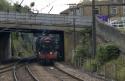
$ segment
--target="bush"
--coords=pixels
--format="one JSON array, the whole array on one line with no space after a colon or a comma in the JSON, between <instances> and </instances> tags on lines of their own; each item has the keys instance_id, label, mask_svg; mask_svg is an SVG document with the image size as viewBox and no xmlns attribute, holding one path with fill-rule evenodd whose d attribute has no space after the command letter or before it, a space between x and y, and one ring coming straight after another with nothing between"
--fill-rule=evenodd
<instances>
[{"instance_id":1,"label":"bush","mask_svg":"<svg viewBox=\"0 0 125 81\"><path fill-rule=\"evenodd\" d=\"M84 70L91 72L96 72L97 70L97 64L96 60L92 59L89 59L88 61L87 59L83 66Z\"/></svg>"},{"instance_id":2,"label":"bush","mask_svg":"<svg viewBox=\"0 0 125 81\"><path fill-rule=\"evenodd\" d=\"M82 46L78 46L76 49L76 52L73 58L73 61L78 61L79 57L80 58L86 59L90 57L90 55L88 51L89 51L88 48Z\"/></svg>"},{"instance_id":3,"label":"bush","mask_svg":"<svg viewBox=\"0 0 125 81\"><path fill-rule=\"evenodd\" d=\"M118 74L117 73L118 76L117 77L118 81L124 81L125 79L125 67L124 67L117 72Z\"/></svg>"},{"instance_id":4,"label":"bush","mask_svg":"<svg viewBox=\"0 0 125 81\"><path fill-rule=\"evenodd\" d=\"M88 48L82 47L83 46L78 46L76 50L77 50L76 53L76 55L74 56L79 57L83 57L83 58L88 56Z\"/></svg>"},{"instance_id":5,"label":"bush","mask_svg":"<svg viewBox=\"0 0 125 81\"><path fill-rule=\"evenodd\" d=\"M118 58L119 54L120 56L120 51L118 47L112 44L105 44L107 45L102 45L98 48L96 58L100 64L103 64L111 60Z\"/></svg>"}]
</instances>

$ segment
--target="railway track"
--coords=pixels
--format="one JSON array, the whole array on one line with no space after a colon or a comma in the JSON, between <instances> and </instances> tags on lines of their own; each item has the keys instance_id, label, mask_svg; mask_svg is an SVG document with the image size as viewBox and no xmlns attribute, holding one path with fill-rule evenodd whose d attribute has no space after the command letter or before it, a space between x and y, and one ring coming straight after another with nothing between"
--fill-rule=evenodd
<instances>
[{"instance_id":1,"label":"railway track","mask_svg":"<svg viewBox=\"0 0 125 81\"><path fill-rule=\"evenodd\" d=\"M8 66L1 67L0 70L0 74L4 73L13 69L12 68L13 65L6 65Z\"/></svg>"},{"instance_id":2,"label":"railway track","mask_svg":"<svg viewBox=\"0 0 125 81\"><path fill-rule=\"evenodd\" d=\"M14 65L13 69L13 73L14 81L39 81L33 74L29 67L29 65L30 64L26 63L24 64L23 65L23 66L19 64ZM21 66L21 67L20 68L20 66Z\"/></svg>"},{"instance_id":3,"label":"railway track","mask_svg":"<svg viewBox=\"0 0 125 81\"><path fill-rule=\"evenodd\" d=\"M15 63L9 63L1 65L0 70L0 81L13 81L13 77L12 73L13 67Z\"/></svg>"},{"instance_id":4,"label":"railway track","mask_svg":"<svg viewBox=\"0 0 125 81\"><path fill-rule=\"evenodd\" d=\"M55 77L60 81L84 81L82 80L81 80L70 75L64 72L53 66L44 66L44 69L53 75L53 77Z\"/></svg>"},{"instance_id":5,"label":"railway track","mask_svg":"<svg viewBox=\"0 0 125 81\"><path fill-rule=\"evenodd\" d=\"M0 70L3 70L9 68L13 66L13 64L8 64L10 65L7 65L0 67Z\"/></svg>"},{"instance_id":6,"label":"railway track","mask_svg":"<svg viewBox=\"0 0 125 81\"><path fill-rule=\"evenodd\" d=\"M14 78L14 81L82 81L84 80L80 80L68 74L67 73L60 70L53 66L42 66L36 63L29 64L29 63L18 61L20 62L16 62L13 66L8 65L4 68L1 69L8 69L9 67L10 71L9 72L13 74L10 74L11 80L7 79L5 80L1 80L4 81L13 81ZM7 73L6 76L8 76Z\"/></svg>"}]
</instances>

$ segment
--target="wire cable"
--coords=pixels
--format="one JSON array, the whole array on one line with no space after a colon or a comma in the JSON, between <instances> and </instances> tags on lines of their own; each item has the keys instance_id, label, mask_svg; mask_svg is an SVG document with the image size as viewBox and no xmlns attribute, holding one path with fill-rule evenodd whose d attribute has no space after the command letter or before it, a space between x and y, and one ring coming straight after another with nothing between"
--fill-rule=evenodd
<instances>
[{"instance_id":1,"label":"wire cable","mask_svg":"<svg viewBox=\"0 0 125 81\"><path fill-rule=\"evenodd\" d=\"M58 0L53 0L53 1L45 6L46 7L41 8L41 11L46 8L51 6L51 5L57 1Z\"/></svg>"},{"instance_id":2,"label":"wire cable","mask_svg":"<svg viewBox=\"0 0 125 81\"><path fill-rule=\"evenodd\" d=\"M54 6L52 6L48 13L50 14L51 10L52 12L53 7Z\"/></svg>"}]
</instances>

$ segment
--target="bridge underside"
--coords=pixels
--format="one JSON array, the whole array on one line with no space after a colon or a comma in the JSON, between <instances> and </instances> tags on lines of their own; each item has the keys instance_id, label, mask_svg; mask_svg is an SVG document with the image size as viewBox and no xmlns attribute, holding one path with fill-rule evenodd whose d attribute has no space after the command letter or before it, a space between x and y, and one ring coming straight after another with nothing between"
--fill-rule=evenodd
<instances>
[{"instance_id":1,"label":"bridge underside","mask_svg":"<svg viewBox=\"0 0 125 81\"><path fill-rule=\"evenodd\" d=\"M54 31L50 30L52 31L48 30L23 30L25 29L21 30L12 29L10 30L4 30L4 32L1 32L0 35L0 62L3 61L7 61L5 60L11 59L12 56L11 49L12 51L11 46L11 32L18 31L25 33L35 33L33 34L41 33L46 32L44 33L53 34L58 34L59 36L59 47L58 51L59 53L58 57L58 61L64 61L64 32L62 31L56 31L52 30ZM2 28L0 31L3 30Z\"/></svg>"},{"instance_id":2,"label":"bridge underside","mask_svg":"<svg viewBox=\"0 0 125 81\"><path fill-rule=\"evenodd\" d=\"M10 30L16 30L14 29L19 30L24 30L22 31L27 30L52 30L61 31L74 30L74 27L76 31L79 31L85 28L91 28L91 26L87 26L85 25L86 26L82 26L78 25L80 26L76 25L78 26L68 25L50 25L36 24L24 24L10 23L11 24L7 23L0 23L0 29L3 29L7 31Z\"/></svg>"}]
</instances>

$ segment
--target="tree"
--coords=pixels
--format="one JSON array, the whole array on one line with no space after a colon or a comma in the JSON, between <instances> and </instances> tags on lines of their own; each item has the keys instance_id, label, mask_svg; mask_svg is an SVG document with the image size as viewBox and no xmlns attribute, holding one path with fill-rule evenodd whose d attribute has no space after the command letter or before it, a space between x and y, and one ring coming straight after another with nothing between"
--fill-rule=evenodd
<instances>
[{"instance_id":1,"label":"tree","mask_svg":"<svg viewBox=\"0 0 125 81\"><path fill-rule=\"evenodd\" d=\"M18 2L14 4L13 7L13 11L20 12L30 12L31 9L27 6L24 6L20 5Z\"/></svg>"},{"instance_id":2,"label":"tree","mask_svg":"<svg viewBox=\"0 0 125 81\"><path fill-rule=\"evenodd\" d=\"M31 12L31 11L30 7L26 6L23 6L18 3L19 2L14 3L14 5L12 5L6 0L0 0L0 11L10 11L23 12ZM32 7L33 7L35 3L32 2L31 5L32 3Z\"/></svg>"},{"instance_id":3,"label":"tree","mask_svg":"<svg viewBox=\"0 0 125 81\"><path fill-rule=\"evenodd\" d=\"M31 11L30 7L26 5L27 6L22 7L22 12L31 12Z\"/></svg>"},{"instance_id":4,"label":"tree","mask_svg":"<svg viewBox=\"0 0 125 81\"><path fill-rule=\"evenodd\" d=\"M5 0L0 0L0 11L5 11L9 10L9 9L11 5L10 3Z\"/></svg>"},{"instance_id":5,"label":"tree","mask_svg":"<svg viewBox=\"0 0 125 81\"><path fill-rule=\"evenodd\" d=\"M13 6L13 10L19 12L21 12L21 7L22 9L21 5L20 5L17 3L16 2Z\"/></svg>"}]
</instances>

